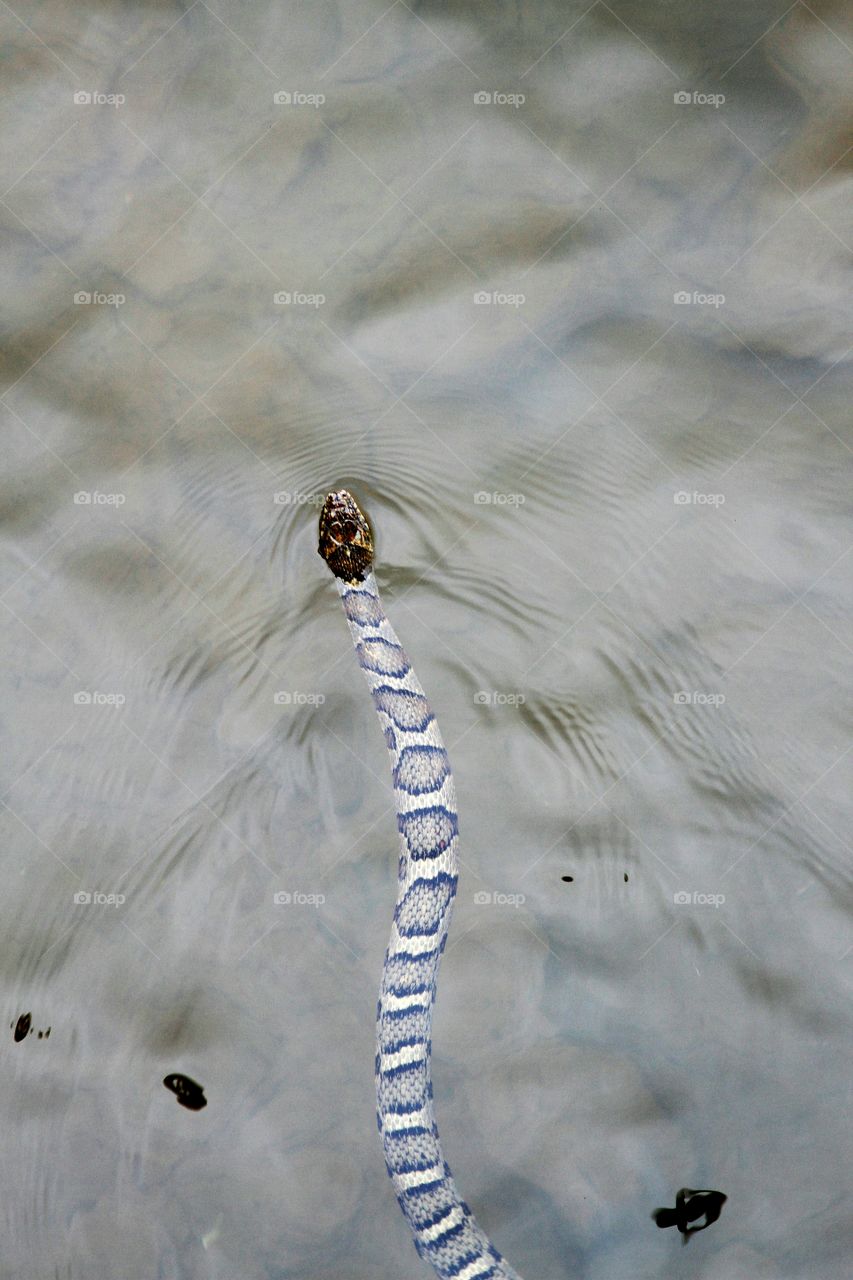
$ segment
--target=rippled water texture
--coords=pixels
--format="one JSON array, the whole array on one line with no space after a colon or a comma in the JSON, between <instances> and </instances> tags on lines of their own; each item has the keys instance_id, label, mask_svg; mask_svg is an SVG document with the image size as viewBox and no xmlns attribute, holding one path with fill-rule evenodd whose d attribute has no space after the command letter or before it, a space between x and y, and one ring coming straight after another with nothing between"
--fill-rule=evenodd
<instances>
[{"instance_id":1,"label":"rippled water texture","mask_svg":"<svg viewBox=\"0 0 853 1280\"><path fill-rule=\"evenodd\" d=\"M2 1279L426 1280L383 1168L373 1103L374 1007L395 890L396 834L387 757L329 573L316 554L317 503L331 486L351 487L375 524L383 601L436 708L457 777L464 865L433 1032L436 1107L448 1158L465 1197L524 1280L763 1280L849 1277L850 923L850 290L853 21L841 3L367 3L19 4L3 5L2 390L2 840ZM720 1218L685 1247L650 1218L685 1186L727 1195Z\"/></svg>"}]
</instances>

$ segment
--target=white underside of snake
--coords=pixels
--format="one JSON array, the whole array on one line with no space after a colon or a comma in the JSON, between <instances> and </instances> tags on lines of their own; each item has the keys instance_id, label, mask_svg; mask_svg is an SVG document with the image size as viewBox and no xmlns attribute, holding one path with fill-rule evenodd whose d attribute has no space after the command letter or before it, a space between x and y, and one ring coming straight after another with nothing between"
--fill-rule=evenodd
<instances>
[{"instance_id":1,"label":"white underside of snake","mask_svg":"<svg viewBox=\"0 0 853 1280\"><path fill-rule=\"evenodd\" d=\"M490 1242L459 1195L442 1152L433 1110L431 1075L431 1024L439 962L445 946L457 883L457 820L455 790L448 758L432 709L383 610L372 569L373 547L369 525L351 495L345 489L328 495L320 519L320 552L333 571L357 655L382 726L391 759L400 841L397 897L378 1001L376 1071L377 1121L389 1174L418 1252L443 1280L522 1280Z\"/></svg>"}]
</instances>

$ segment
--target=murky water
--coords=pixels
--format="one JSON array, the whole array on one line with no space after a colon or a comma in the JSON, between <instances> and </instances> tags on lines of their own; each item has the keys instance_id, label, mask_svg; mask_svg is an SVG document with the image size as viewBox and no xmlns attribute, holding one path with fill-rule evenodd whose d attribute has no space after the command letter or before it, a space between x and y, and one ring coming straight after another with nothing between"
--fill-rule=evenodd
<instances>
[{"instance_id":1,"label":"murky water","mask_svg":"<svg viewBox=\"0 0 853 1280\"><path fill-rule=\"evenodd\" d=\"M424 1275L386 1179L373 1114L373 1012L395 888L396 835L387 758L328 571L315 553L317 503L331 486L350 486L374 519L384 603L439 714L459 789L463 874L434 1027L435 1100L447 1154L466 1199L525 1280L849 1276L850 846L850 73L853 24L841 4L686 5L240 4L201 0L189 6L4 6L2 526L2 976L7 1027L2 1104L2 1278L198 1277L377 1280ZM722 1214L687 1246L650 1218L685 1186L725 1192Z\"/></svg>"}]
</instances>

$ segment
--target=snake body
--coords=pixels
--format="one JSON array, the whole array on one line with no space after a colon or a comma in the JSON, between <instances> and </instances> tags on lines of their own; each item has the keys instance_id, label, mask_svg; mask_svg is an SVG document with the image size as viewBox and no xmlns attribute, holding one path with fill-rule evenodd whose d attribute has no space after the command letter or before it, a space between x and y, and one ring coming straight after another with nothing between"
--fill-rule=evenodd
<instances>
[{"instance_id":1,"label":"snake body","mask_svg":"<svg viewBox=\"0 0 853 1280\"><path fill-rule=\"evenodd\" d=\"M443 1280L521 1280L479 1227L457 1190L442 1151L433 1109L431 1074L431 1025L439 964L446 942L458 878L456 850L458 831L455 790L448 756L428 700L383 610L372 568L373 542L369 524L350 493L342 489L327 496L320 518L320 553L334 573L359 664L364 672L390 754L400 840L398 892L377 1009L377 1049L375 1068L378 1125L388 1171L400 1205L412 1231L416 1250Z\"/></svg>"}]
</instances>

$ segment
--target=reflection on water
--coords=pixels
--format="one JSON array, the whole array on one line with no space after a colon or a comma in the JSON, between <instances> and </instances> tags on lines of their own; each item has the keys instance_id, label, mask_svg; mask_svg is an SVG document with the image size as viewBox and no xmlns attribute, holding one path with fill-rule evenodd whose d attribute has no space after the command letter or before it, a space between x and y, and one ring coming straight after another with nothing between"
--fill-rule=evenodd
<instances>
[{"instance_id":1,"label":"reflection on water","mask_svg":"<svg viewBox=\"0 0 853 1280\"><path fill-rule=\"evenodd\" d=\"M844 1198L850 1026L849 673L850 13L837 3L749 6L329 4L71 9L55 0L22 18L5 11L4 252L2 563L2 969L11 1034L3 1101L6 1163L0 1279L127 1276L377 1280L419 1268L384 1172L373 1116L373 1013L395 889L396 831L385 752L315 536L319 504L330 488L351 488L373 518L382 598L436 710L453 763L460 807L462 876L433 1029L436 1108L449 1163L482 1225L527 1280L662 1278L677 1264L706 1279L847 1276L850 1242ZM648 1218L682 1183L727 1189L728 1210L685 1252ZM215 1105L191 1114L166 1080L200 1081ZM14 1044L23 1009L47 1041L34 1053Z\"/></svg>"}]
</instances>

